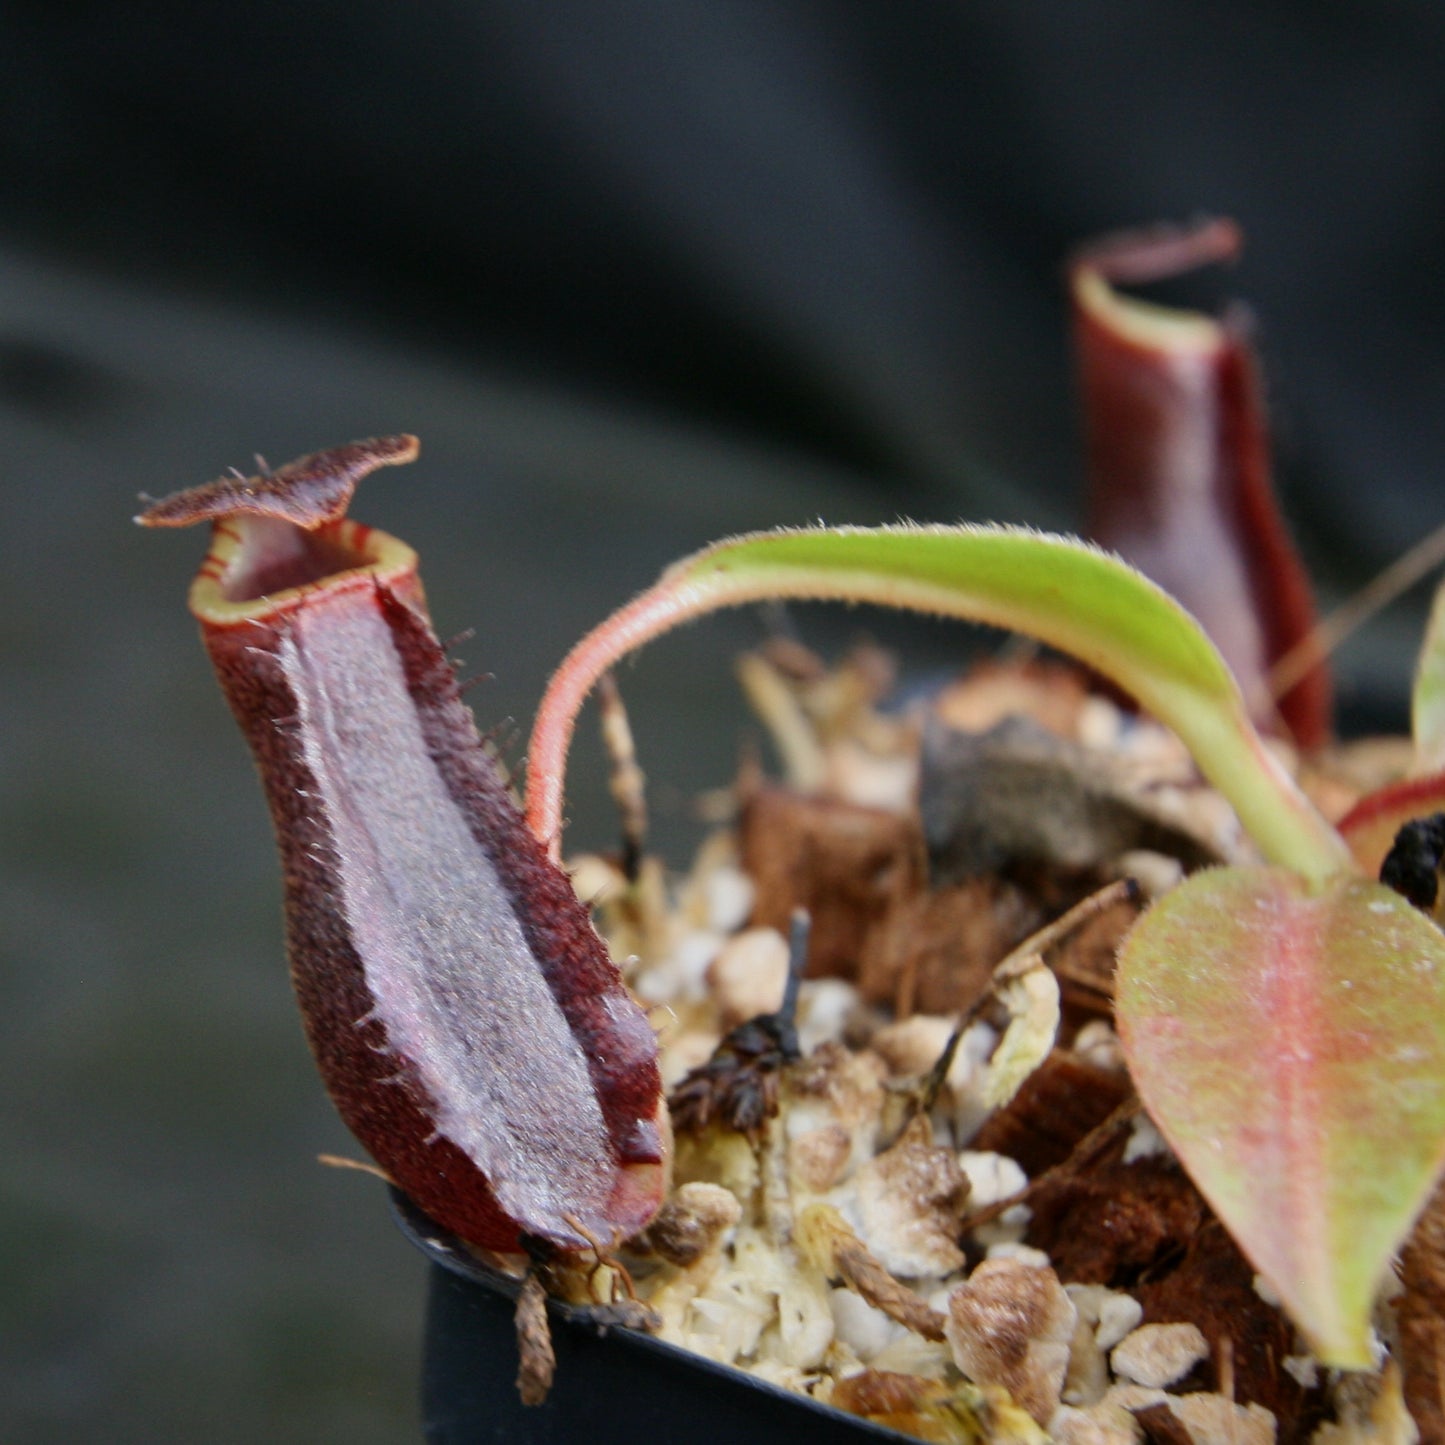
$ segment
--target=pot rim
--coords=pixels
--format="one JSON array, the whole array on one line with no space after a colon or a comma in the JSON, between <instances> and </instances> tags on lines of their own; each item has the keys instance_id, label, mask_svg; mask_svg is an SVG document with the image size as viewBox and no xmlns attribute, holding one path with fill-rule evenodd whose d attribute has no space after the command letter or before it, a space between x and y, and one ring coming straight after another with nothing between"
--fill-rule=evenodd
<instances>
[{"instance_id":1,"label":"pot rim","mask_svg":"<svg viewBox=\"0 0 1445 1445\"><path fill-rule=\"evenodd\" d=\"M850 1431L848 1438L917 1445L917 1438L902 1433L663 1340L602 1318L586 1307L547 1298L549 1315L569 1328L584 1330L598 1338L613 1338L622 1350L653 1358L673 1368L692 1369L834 1423L838 1429ZM405 1238L435 1265L487 1291L515 1299L523 1281L488 1264L476 1256L462 1241L430 1219L396 1186L388 1185L389 1204L394 1219ZM557 1388L566 1389L566 1380L559 1380Z\"/></svg>"}]
</instances>

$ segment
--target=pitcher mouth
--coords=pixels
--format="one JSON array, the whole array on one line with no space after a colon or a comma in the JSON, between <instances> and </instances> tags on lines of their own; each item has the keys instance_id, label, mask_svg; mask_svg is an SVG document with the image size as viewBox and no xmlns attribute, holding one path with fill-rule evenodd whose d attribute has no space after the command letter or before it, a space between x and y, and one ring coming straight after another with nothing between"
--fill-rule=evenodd
<instances>
[{"instance_id":1,"label":"pitcher mouth","mask_svg":"<svg viewBox=\"0 0 1445 1445\"><path fill-rule=\"evenodd\" d=\"M418 559L413 549L391 535L345 518L308 530L276 517L233 516L215 522L210 548L190 588L188 603L194 616L212 625L234 625L291 609L316 587L343 585L369 577L394 586L415 577Z\"/></svg>"},{"instance_id":2,"label":"pitcher mouth","mask_svg":"<svg viewBox=\"0 0 1445 1445\"><path fill-rule=\"evenodd\" d=\"M398 586L419 601L416 552L398 539L345 518L357 482L379 467L406 464L417 457L419 446L415 436L400 434L361 441L304 456L273 473L262 464L262 475L248 477L236 472L152 502L136 520L151 527L183 527L209 520L213 525L212 544L191 587L188 604L195 617L210 625L233 626L292 608L315 587L350 586L365 578Z\"/></svg>"}]
</instances>

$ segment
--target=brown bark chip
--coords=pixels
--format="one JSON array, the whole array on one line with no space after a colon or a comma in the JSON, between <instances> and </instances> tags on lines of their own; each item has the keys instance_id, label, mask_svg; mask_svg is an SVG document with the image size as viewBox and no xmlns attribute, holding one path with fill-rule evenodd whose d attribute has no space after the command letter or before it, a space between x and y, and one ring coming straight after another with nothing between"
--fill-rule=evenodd
<instances>
[{"instance_id":1,"label":"brown bark chip","mask_svg":"<svg viewBox=\"0 0 1445 1445\"><path fill-rule=\"evenodd\" d=\"M1146 1275L1154 1275L1182 1256L1184 1246L1208 1216L1208 1208L1170 1155L1152 1155L1125 1165L1122 1158L1130 1130L1109 1130L1096 1146L1087 1143L1076 1158L1039 1183L1029 1196L1032 1218L1027 1241L1048 1253L1061 1279L1124 1288Z\"/></svg>"},{"instance_id":2,"label":"brown bark chip","mask_svg":"<svg viewBox=\"0 0 1445 1445\"><path fill-rule=\"evenodd\" d=\"M1113 1113L1133 1091L1126 1075L1094 1066L1056 1047L1024 1083L1012 1101L989 1117L971 1143L971 1148L1003 1154L1017 1161L1031 1179L1066 1160L1084 1137Z\"/></svg>"},{"instance_id":3,"label":"brown bark chip","mask_svg":"<svg viewBox=\"0 0 1445 1445\"><path fill-rule=\"evenodd\" d=\"M900 1018L912 1013L953 1014L969 1008L990 983L993 966L1044 921L1044 912L1020 887L995 877L982 878L901 899L881 918L862 943L857 981L866 1000L892 1006Z\"/></svg>"},{"instance_id":4,"label":"brown bark chip","mask_svg":"<svg viewBox=\"0 0 1445 1445\"><path fill-rule=\"evenodd\" d=\"M1217 1366L1224 1340L1232 1354L1233 1390L1238 1402L1258 1404L1272 1411L1279 1423L1279 1440L1308 1439L1324 1410L1320 1390L1308 1391L1281 1366L1284 1358L1298 1351L1293 1328L1277 1308L1266 1303L1254 1287L1254 1271L1213 1215L1185 1243L1183 1257L1175 1268L1136 1285L1132 1291L1144 1307L1146 1323L1187 1321L1199 1327L1210 1347L1210 1355L1194 1376L1209 1390L1220 1388Z\"/></svg>"},{"instance_id":5,"label":"brown bark chip","mask_svg":"<svg viewBox=\"0 0 1445 1445\"><path fill-rule=\"evenodd\" d=\"M1131 1412L1143 1431L1146 1445L1194 1445L1194 1437L1182 1420L1175 1415L1169 1405L1161 1403Z\"/></svg>"},{"instance_id":6,"label":"brown bark chip","mask_svg":"<svg viewBox=\"0 0 1445 1445\"><path fill-rule=\"evenodd\" d=\"M1401 1255L1401 1269L1404 1291L1397 1305L1405 1403L1419 1430L1421 1445L1445 1445L1445 1185L1433 1195Z\"/></svg>"},{"instance_id":7,"label":"brown bark chip","mask_svg":"<svg viewBox=\"0 0 1445 1445\"><path fill-rule=\"evenodd\" d=\"M1192 1322L1210 1343L1210 1357L1191 1378L1207 1390L1220 1387L1215 1364L1226 1349L1232 1356L1234 1398L1268 1408L1278 1420L1280 1443L1308 1440L1324 1409L1320 1390L1306 1391L1283 1367L1283 1359L1299 1350L1287 1319L1255 1291L1253 1270L1170 1154L1158 1152L1123 1163L1131 1130L1102 1131L1097 1149L1087 1143L1076 1158L1040 1181L1028 1200L1033 1212L1028 1241L1048 1252L1062 1280L1123 1288L1140 1301L1147 1323Z\"/></svg>"},{"instance_id":8,"label":"brown bark chip","mask_svg":"<svg viewBox=\"0 0 1445 1445\"><path fill-rule=\"evenodd\" d=\"M795 908L806 908L812 918L807 976L856 977L864 938L886 915L924 888L926 875L922 840L915 820L881 810L800 795L766 784L753 793L744 806L740 831L742 866L756 885L753 926L771 926L786 934Z\"/></svg>"},{"instance_id":9,"label":"brown bark chip","mask_svg":"<svg viewBox=\"0 0 1445 1445\"><path fill-rule=\"evenodd\" d=\"M1133 899L1123 899L1086 921L1047 955L1046 960L1059 978L1064 1019L1061 1037L1068 1042L1083 1025L1095 1019L1111 1020L1115 961L1118 948L1141 912L1141 903Z\"/></svg>"}]
</instances>

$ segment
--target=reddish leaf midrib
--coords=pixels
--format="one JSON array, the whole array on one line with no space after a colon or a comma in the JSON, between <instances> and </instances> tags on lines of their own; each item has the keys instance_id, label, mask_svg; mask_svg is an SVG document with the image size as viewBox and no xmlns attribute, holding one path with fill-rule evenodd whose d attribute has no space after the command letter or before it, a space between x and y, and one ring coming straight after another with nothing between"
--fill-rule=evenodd
<instances>
[{"instance_id":1,"label":"reddish leaf midrib","mask_svg":"<svg viewBox=\"0 0 1445 1445\"><path fill-rule=\"evenodd\" d=\"M1282 899L1284 918L1273 921L1268 944L1278 965L1263 974L1260 1002L1260 1023L1268 1038L1261 1038L1260 1103L1273 1116L1261 1119L1260 1130L1278 1183L1285 1195L1284 1208L1277 1212L1264 1203L1279 1225L1269 1231L1280 1259L1291 1261L1290 1274L1299 1275L1298 1261L1326 1258L1323 1135L1319 1122L1326 1109L1321 1090L1320 1054L1327 1041L1321 998L1324 970L1319 966L1327 947L1328 911L1320 902L1291 894Z\"/></svg>"}]
</instances>

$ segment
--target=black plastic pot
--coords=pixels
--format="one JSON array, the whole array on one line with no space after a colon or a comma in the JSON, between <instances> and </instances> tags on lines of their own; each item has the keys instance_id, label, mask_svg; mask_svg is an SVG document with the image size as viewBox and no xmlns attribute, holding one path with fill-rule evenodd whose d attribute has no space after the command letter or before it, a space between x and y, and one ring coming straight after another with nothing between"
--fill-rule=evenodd
<instances>
[{"instance_id":1,"label":"black plastic pot","mask_svg":"<svg viewBox=\"0 0 1445 1445\"><path fill-rule=\"evenodd\" d=\"M513 1320L517 1282L485 1266L394 1190L392 1204L403 1232L431 1261L421 1392L425 1440L432 1445L477 1445L481 1442L525 1442L529 1445L673 1445L773 1445L845 1445L906 1440L903 1436L633 1331L599 1326L586 1311L555 1303L550 1305L558 1375L549 1399L542 1406L522 1406L515 1385L517 1358Z\"/></svg>"}]
</instances>

